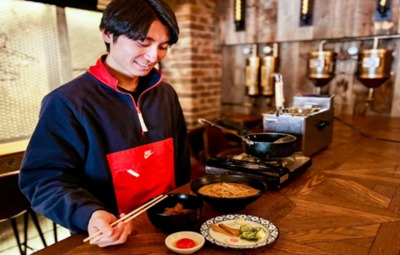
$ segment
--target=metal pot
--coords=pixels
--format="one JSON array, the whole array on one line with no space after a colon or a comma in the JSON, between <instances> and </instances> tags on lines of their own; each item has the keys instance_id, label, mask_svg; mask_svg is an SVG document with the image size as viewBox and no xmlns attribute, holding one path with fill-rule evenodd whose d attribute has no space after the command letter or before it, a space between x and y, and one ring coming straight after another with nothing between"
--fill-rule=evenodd
<instances>
[{"instance_id":1,"label":"metal pot","mask_svg":"<svg viewBox=\"0 0 400 255\"><path fill-rule=\"evenodd\" d=\"M278 62L278 58L273 56L266 56L261 59L261 79L260 77L261 94L264 96L273 96L274 94L274 78L273 73L277 72Z\"/></svg>"},{"instance_id":2,"label":"metal pot","mask_svg":"<svg viewBox=\"0 0 400 255\"><path fill-rule=\"evenodd\" d=\"M335 69L336 53L332 51L324 51L320 50L318 51L314 51L309 54L308 67L308 76L310 79L315 81L315 86L320 87L324 86L328 83L334 78L335 74Z\"/></svg>"},{"instance_id":3,"label":"metal pot","mask_svg":"<svg viewBox=\"0 0 400 255\"><path fill-rule=\"evenodd\" d=\"M241 136L232 131L214 123L205 119L198 119L198 122L202 124L206 123L210 125L221 129L234 135L238 137L242 140L242 147L245 153L263 160L274 158L278 158L291 156L295 150L295 142L297 138L293 135L282 133L273 133L269 132L248 134L244 136Z\"/></svg>"},{"instance_id":4,"label":"metal pot","mask_svg":"<svg viewBox=\"0 0 400 255\"><path fill-rule=\"evenodd\" d=\"M384 49L371 49L362 51L359 55L359 60L356 73L357 77L366 87L371 88L375 88L381 85L390 78L391 67L393 60L393 51Z\"/></svg>"}]
</instances>

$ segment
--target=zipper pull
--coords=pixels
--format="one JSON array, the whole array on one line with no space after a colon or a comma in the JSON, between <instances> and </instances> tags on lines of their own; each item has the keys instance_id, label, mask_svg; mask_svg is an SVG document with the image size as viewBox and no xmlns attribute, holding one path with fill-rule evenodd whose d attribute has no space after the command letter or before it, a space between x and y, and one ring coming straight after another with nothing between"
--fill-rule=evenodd
<instances>
[{"instance_id":1,"label":"zipper pull","mask_svg":"<svg viewBox=\"0 0 400 255\"><path fill-rule=\"evenodd\" d=\"M138 112L138 115L141 127L142 128L142 132L148 132L148 130L143 118L142 114L139 110Z\"/></svg>"}]
</instances>

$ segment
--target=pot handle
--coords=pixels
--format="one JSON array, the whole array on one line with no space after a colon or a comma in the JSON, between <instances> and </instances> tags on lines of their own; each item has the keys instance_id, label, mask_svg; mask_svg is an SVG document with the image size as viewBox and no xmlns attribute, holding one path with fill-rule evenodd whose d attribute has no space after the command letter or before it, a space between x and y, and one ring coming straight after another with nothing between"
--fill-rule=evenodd
<instances>
[{"instance_id":1,"label":"pot handle","mask_svg":"<svg viewBox=\"0 0 400 255\"><path fill-rule=\"evenodd\" d=\"M241 136L230 130L212 122L208 120L201 118L199 118L198 121L199 123L204 125L206 123L210 125L218 128L225 131L230 133L238 137L250 145L254 144L252 143L254 142L246 138Z\"/></svg>"}]
</instances>

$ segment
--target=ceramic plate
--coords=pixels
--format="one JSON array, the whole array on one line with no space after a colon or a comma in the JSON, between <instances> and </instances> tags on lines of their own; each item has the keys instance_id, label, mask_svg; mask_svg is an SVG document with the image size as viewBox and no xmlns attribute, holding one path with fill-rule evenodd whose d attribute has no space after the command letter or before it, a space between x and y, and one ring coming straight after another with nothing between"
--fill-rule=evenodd
<instances>
[{"instance_id":1,"label":"ceramic plate","mask_svg":"<svg viewBox=\"0 0 400 255\"><path fill-rule=\"evenodd\" d=\"M200 230L201 234L210 242L222 247L240 249L248 249L255 248L271 244L277 239L279 235L279 231L277 227L271 222L265 219L256 216L239 214L230 214L228 215L224 215L212 218L203 223ZM231 237L215 231L209 225L214 224L223 223L230 227L237 228L240 226L237 222L238 219L243 219L248 222L255 227L261 227L265 229L268 234L265 238L257 241L258 242L244 240L239 237Z\"/></svg>"}]
</instances>

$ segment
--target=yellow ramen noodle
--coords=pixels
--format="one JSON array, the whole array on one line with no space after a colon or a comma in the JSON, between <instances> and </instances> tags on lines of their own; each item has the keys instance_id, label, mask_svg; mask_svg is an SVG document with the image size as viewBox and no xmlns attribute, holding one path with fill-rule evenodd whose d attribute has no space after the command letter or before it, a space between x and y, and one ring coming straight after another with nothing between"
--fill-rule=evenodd
<instances>
[{"instance_id":1,"label":"yellow ramen noodle","mask_svg":"<svg viewBox=\"0 0 400 255\"><path fill-rule=\"evenodd\" d=\"M201 187L198 191L201 194L214 197L227 198L234 198L251 196L256 194L260 192L261 191L250 186L244 184L234 183L220 182L222 183L215 183L206 185Z\"/></svg>"}]
</instances>

